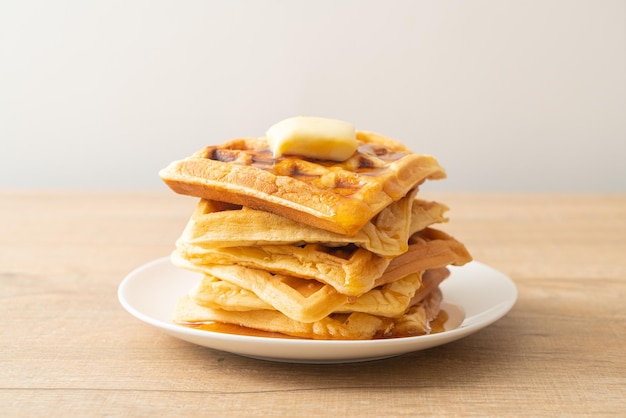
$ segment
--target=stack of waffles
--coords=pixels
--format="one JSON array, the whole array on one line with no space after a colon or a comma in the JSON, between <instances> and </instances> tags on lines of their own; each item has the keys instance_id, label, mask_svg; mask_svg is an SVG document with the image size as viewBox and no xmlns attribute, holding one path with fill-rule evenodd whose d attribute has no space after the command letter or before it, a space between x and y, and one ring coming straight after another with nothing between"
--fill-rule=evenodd
<instances>
[{"instance_id":1,"label":"stack of waffles","mask_svg":"<svg viewBox=\"0 0 626 418\"><path fill-rule=\"evenodd\" d=\"M449 274L447 266L467 264L472 258L462 243L433 226L447 221L445 204L418 199L418 186L425 181L445 178L445 171L432 156L416 154L397 141L370 132L356 131L358 149L350 158L339 162L290 155L274 158L265 138L236 139L218 146L209 146L188 158L173 162L160 172L161 179L175 192L200 199L177 243L171 259L178 267L201 273L199 281L175 307L174 321L185 325L228 324L247 329L311 339L370 339L418 335L430 333L430 324L439 314L442 297L439 285Z\"/></svg>"}]
</instances>

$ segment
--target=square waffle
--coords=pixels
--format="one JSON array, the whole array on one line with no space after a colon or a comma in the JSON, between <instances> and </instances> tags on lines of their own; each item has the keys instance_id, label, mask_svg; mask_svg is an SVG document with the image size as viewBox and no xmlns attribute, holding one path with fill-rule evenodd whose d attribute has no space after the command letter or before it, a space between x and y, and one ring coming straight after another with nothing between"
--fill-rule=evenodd
<instances>
[{"instance_id":1,"label":"square waffle","mask_svg":"<svg viewBox=\"0 0 626 418\"><path fill-rule=\"evenodd\" d=\"M187 326L200 326L204 324L222 323L231 324L241 327L309 339L358 340L399 337L426 334L430 332L430 322L438 315L442 296L441 292L437 287L418 303L410 307L405 314L397 319L357 312L332 314L314 322L303 322L292 319L278 311L270 310L232 311L221 309L208 308L195 303L188 295L180 299L174 310L174 321Z\"/></svg>"},{"instance_id":2,"label":"square waffle","mask_svg":"<svg viewBox=\"0 0 626 418\"><path fill-rule=\"evenodd\" d=\"M384 276L376 281L376 285L380 285L389 281L393 281L414 271L419 270L433 269L450 265L461 266L473 260L472 257L463 244L445 232L432 228L428 227L411 235L409 242L409 250L403 255L392 260L386 270ZM406 260L413 260L413 263L406 262Z\"/></svg>"},{"instance_id":3,"label":"square waffle","mask_svg":"<svg viewBox=\"0 0 626 418\"><path fill-rule=\"evenodd\" d=\"M209 146L182 160L174 161L159 173L164 182L177 193L240 205L277 214L296 221L322 229L350 236L354 235L387 206L405 196L409 191L428 179L432 180L445 178L445 171L432 156L413 153L399 142L373 133L360 131L356 133L359 146L357 152L346 161L338 162L317 160L294 156L285 156L275 160L264 138L250 138L236 139L219 146Z\"/></svg>"},{"instance_id":4,"label":"square waffle","mask_svg":"<svg viewBox=\"0 0 626 418\"><path fill-rule=\"evenodd\" d=\"M303 246L283 246L233 247L191 255L175 250L172 254L172 262L182 268L221 277L214 273L220 264L239 269L240 280L247 280L250 272L263 270L268 274L278 274L319 281L338 292L350 296L359 296L377 286L397 280L412 273L445 266L450 264L461 265L472 259L462 243L445 233L431 228L426 228L411 235L408 252L394 258L382 257L364 249L351 245L340 247L325 247L318 244L307 244Z\"/></svg>"},{"instance_id":5,"label":"square waffle","mask_svg":"<svg viewBox=\"0 0 626 418\"><path fill-rule=\"evenodd\" d=\"M413 273L401 279L376 288L356 298L332 298L315 292L321 288L319 283L291 278L276 278L278 285L289 286L292 299L288 300L278 297L264 290L257 294L255 283L245 283L245 287L207 275L188 293L194 303L208 308L238 311L248 311L264 309L277 310L293 320L304 322L315 322L333 313L345 313L358 312L393 318L398 318L405 314L409 307L421 302L423 298L437 287L450 274L445 267L420 273ZM274 287L274 283L269 283L269 287Z\"/></svg>"},{"instance_id":6,"label":"square waffle","mask_svg":"<svg viewBox=\"0 0 626 418\"><path fill-rule=\"evenodd\" d=\"M435 223L443 223L448 221L444 214L448 210L447 206L440 203L414 199L415 189L408 195L384 209L361 229L354 237L350 237L302 224L275 214L254 209L201 199L198 203L181 236L177 241L177 249L188 256L214 251L218 248L231 247L246 247L270 245L300 245L306 243L318 243L328 246L342 246L352 244L383 256L392 257L404 253L408 247L408 238L412 233Z\"/></svg>"},{"instance_id":7,"label":"square waffle","mask_svg":"<svg viewBox=\"0 0 626 418\"><path fill-rule=\"evenodd\" d=\"M371 339L377 336L389 335L389 331L393 326L393 320L360 313L344 314L335 314L312 323L306 323L294 320L277 311L269 310L262 310L243 312L238 312L207 308L196 304L188 297L183 297L176 306L174 313L174 321L183 325L196 326L215 323L235 324L242 327L269 332L275 332L296 337L311 339L364 340Z\"/></svg>"},{"instance_id":8,"label":"square waffle","mask_svg":"<svg viewBox=\"0 0 626 418\"><path fill-rule=\"evenodd\" d=\"M391 260L352 245L344 247L325 247L318 244L306 244L302 246L292 246L232 247L220 249L193 256L175 250L171 256L173 263L177 266L191 270L209 274L220 266L232 266L243 269L247 268L251 270L264 270L269 274L279 274L303 278L309 280L317 280L346 295L359 295L371 289L377 279L381 277ZM244 275L244 280L249 272L243 270L239 273Z\"/></svg>"}]
</instances>

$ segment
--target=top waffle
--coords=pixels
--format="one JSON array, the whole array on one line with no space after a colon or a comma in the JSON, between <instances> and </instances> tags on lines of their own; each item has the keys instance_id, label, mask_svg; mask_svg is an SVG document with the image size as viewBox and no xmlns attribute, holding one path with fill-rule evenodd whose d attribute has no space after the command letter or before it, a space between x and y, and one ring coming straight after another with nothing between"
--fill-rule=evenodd
<instances>
[{"instance_id":1,"label":"top waffle","mask_svg":"<svg viewBox=\"0 0 626 418\"><path fill-rule=\"evenodd\" d=\"M159 173L164 182L177 193L241 205L270 212L310 225L333 232L353 236L376 215L386 207L406 195L410 190L428 179L445 179L445 171L432 156L413 153L397 141L373 133L360 131L356 133L359 146L357 152L346 161L339 162L310 159L289 155L275 160L264 138L235 139L219 146L209 146L185 159L173 162Z\"/></svg>"}]
</instances>

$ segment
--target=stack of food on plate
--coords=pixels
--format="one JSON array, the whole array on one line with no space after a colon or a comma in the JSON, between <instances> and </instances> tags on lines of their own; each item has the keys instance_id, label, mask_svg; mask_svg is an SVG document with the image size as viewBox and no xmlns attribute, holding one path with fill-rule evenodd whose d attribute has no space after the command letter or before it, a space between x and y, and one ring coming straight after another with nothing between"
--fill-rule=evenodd
<instances>
[{"instance_id":1,"label":"stack of food on plate","mask_svg":"<svg viewBox=\"0 0 626 418\"><path fill-rule=\"evenodd\" d=\"M265 137L235 139L220 145L207 147L187 158L173 162L160 172L161 179L175 192L200 199L176 245L171 260L182 268L201 273L201 279L175 307L174 322L190 326L226 324L257 335L263 332L310 339L367 339L400 337L426 334L431 331L431 322L439 315L442 295L438 285L450 274L446 266L467 264L472 258L463 244L432 225L446 222L447 205L418 198L418 188L425 180L445 179L445 171L432 156L413 153L400 142L370 132L358 131L349 123L332 119L299 116L282 121L270 128Z\"/></svg>"}]
</instances>

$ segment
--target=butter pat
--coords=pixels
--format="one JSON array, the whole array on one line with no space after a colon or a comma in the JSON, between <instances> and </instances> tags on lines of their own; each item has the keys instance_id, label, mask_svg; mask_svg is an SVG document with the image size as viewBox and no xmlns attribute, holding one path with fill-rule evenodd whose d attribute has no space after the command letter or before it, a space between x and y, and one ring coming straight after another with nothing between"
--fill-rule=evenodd
<instances>
[{"instance_id":1,"label":"butter pat","mask_svg":"<svg viewBox=\"0 0 626 418\"><path fill-rule=\"evenodd\" d=\"M343 161L352 156L357 149L358 145L354 126L348 122L332 119L316 117L299 116L286 119L272 126L265 134L270 148L275 158L278 158L285 154L289 154L324 160Z\"/></svg>"}]
</instances>

